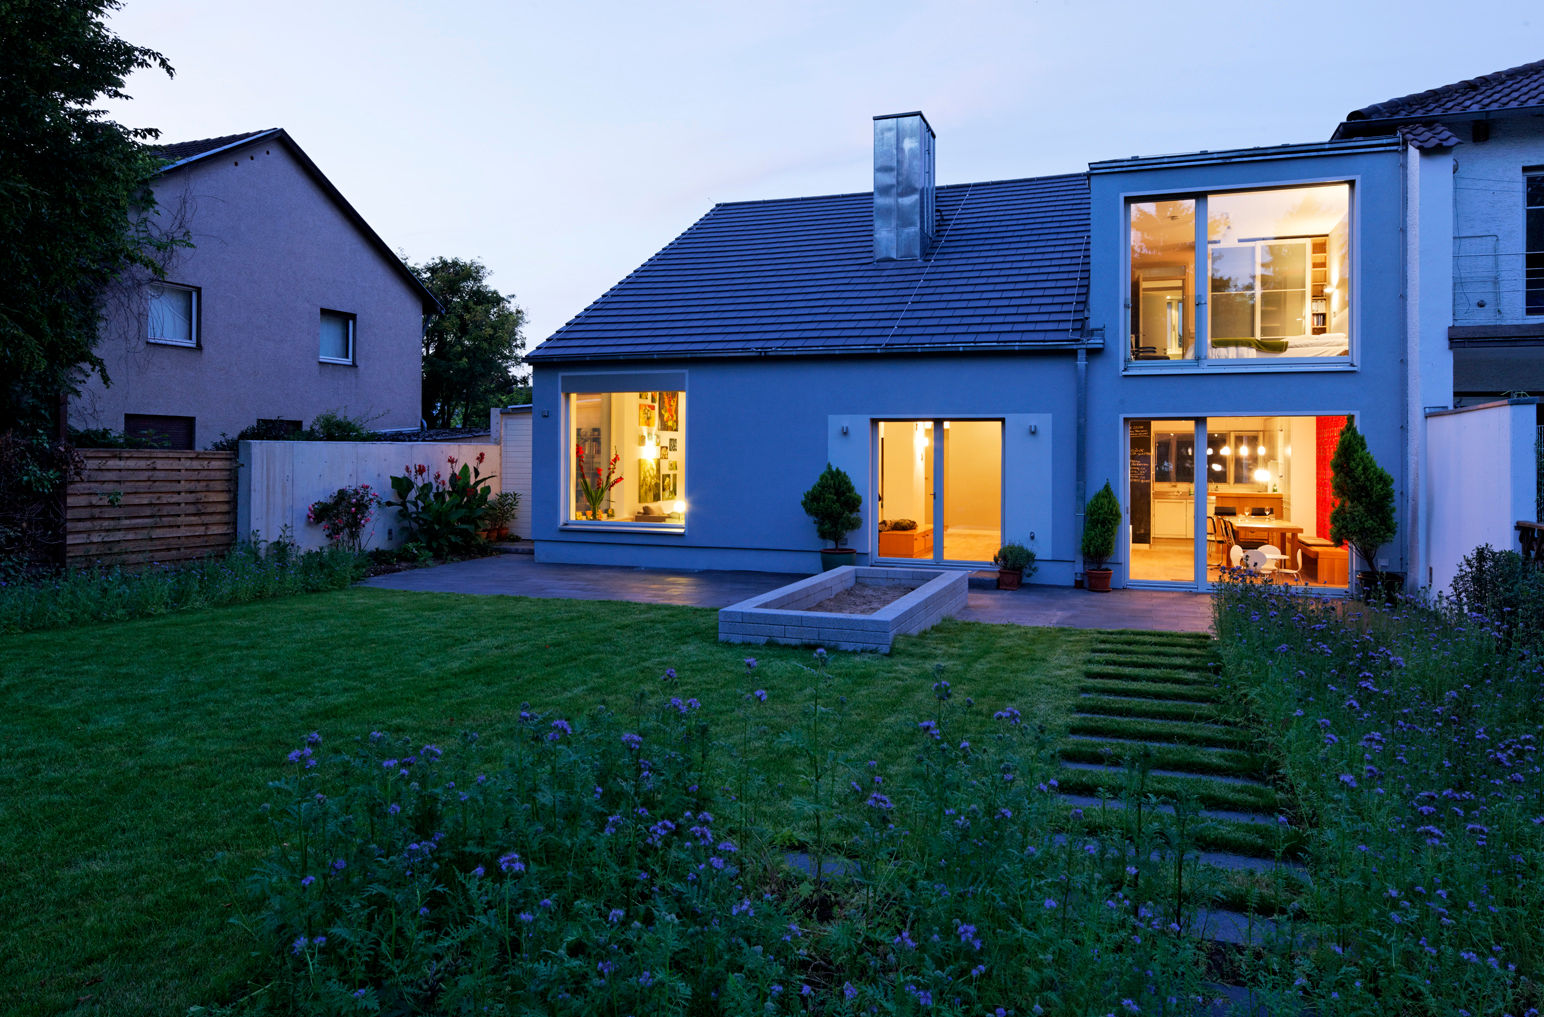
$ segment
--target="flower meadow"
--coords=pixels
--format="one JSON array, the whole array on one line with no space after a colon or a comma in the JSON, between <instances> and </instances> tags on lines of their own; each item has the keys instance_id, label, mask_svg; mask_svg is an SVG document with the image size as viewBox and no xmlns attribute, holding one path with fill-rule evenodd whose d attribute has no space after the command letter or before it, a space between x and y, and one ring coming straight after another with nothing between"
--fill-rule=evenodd
<instances>
[{"instance_id":1,"label":"flower meadow","mask_svg":"<svg viewBox=\"0 0 1544 1017\"><path fill-rule=\"evenodd\" d=\"M0 581L0 633L26 632L92 622L119 621L205 607L223 606L307 592L343 589L363 575L363 563L356 553L335 545L325 550L301 552L288 537L269 542L254 540L239 544L223 556L188 562L152 564L141 568L106 565L67 571L53 577L11 584Z\"/></svg>"},{"instance_id":2,"label":"flower meadow","mask_svg":"<svg viewBox=\"0 0 1544 1017\"><path fill-rule=\"evenodd\" d=\"M234 1012L329 1014L1193 1014L1203 997L1204 945L1180 930L1187 920L1162 873L1174 868L1170 856L1129 852L1125 840L1060 833L1067 810L1057 802L1049 737L1013 704L978 705L935 674L928 715L897 720L894 737L912 746L911 762L894 770L843 754L848 689L819 653L811 665L747 666L723 685L736 704L732 722L710 730L700 701L676 695L673 670L624 711L566 717L523 708L515 735L495 741L469 732L447 744L428 744L379 731L340 741L316 732L296 743L268 808L273 845L251 882L243 921L263 951L271 978L235 1005ZM798 721L779 732L763 721L768 702L798 696ZM751 762L770 738L791 762L774 775Z\"/></svg>"},{"instance_id":3,"label":"flower meadow","mask_svg":"<svg viewBox=\"0 0 1544 1017\"><path fill-rule=\"evenodd\" d=\"M1407 600L1386 608L1314 599L1284 587L1230 582L1216 598L1217 629L1226 679L1259 719L1300 815L1293 818L1306 833L1311 884L1302 901L1305 921L1277 951L1261 956L1251 976L1272 1013L1359 1014L1534 1015L1544 1008L1544 952L1539 942L1544 916L1544 665L1539 646L1513 638L1507 627L1450 603Z\"/></svg>"}]
</instances>

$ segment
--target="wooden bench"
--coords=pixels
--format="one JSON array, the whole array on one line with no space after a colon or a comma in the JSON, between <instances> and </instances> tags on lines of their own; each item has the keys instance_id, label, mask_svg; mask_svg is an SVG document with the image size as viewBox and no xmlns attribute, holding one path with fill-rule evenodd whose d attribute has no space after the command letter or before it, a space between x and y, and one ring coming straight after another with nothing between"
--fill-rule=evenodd
<instances>
[{"instance_id":1,"label":"wooden bench","mask_svg":"<svg viewBox=\"0 0 1544 1017\"><path fill-rule=\"evenodd\" d=\"M1334 546L1328 539L1309 536L1298 536L1297 543L1304 579L1323 585L1344 586L1348 584L1348 554L1346 548Z\"/></svg>"}]
</instances>

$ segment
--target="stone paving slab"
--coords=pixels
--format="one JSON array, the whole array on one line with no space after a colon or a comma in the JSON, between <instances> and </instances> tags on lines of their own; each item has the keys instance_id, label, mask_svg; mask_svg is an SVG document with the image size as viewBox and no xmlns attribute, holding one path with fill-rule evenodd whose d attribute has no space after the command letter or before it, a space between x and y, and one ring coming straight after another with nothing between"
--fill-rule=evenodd
<instances>
[{"instance_id":1,"label":"stone paving slab","mask_svg":"<svg viewBox=\"0 0 1544 1017\"><path fill-rule=\"evenodd\" d=\"M803 575L740 571L670 570L601 565L575 565L538 562L528 555L509 553L371 578L358 585L382 589L586 600L615 600L722 608L802 579ZM1063 587L1026 587L1016 591L970 589L965 608L956 614L958 620L1043 627L1209 632L1213 621L1209 595L1182 591L1121 590L1103 594Z\"/></svg>"}]
</instances>

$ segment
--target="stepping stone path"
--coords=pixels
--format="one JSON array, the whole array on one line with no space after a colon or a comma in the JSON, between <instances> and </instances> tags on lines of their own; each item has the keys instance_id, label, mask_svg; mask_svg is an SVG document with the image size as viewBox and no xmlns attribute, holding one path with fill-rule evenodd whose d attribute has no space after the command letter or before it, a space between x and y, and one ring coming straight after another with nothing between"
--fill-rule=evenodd
<instances>
[{"instance_id":1,"label":"stepping stone path","mask_svg":"<svg viewBox=\"0 0 1544 1017\"><path fill-rule=\"evenodd\" d=\"M1193 932L1225 949L1261 944L1278 930L1269 917L1289 905L1308 877L1294 856L1303 839L1284 817L1267 762L1253 750L1254 736L1236 719L1218 684L1219 663L1208 635L1150 632L1098 632L1080 683L1068 736L1059 747L1062 767L1056 778L1073 827L1107 845L1122 838L1133 855L1131 802L1142 803L1144 830L1185 822L1184 886L1209 886L1217 902L1194 910ZM1161 840L1150 856L1173 866L1173 852ZM1216 986L1237 993L1239 986Z\"/></svg>"}]
</instances>

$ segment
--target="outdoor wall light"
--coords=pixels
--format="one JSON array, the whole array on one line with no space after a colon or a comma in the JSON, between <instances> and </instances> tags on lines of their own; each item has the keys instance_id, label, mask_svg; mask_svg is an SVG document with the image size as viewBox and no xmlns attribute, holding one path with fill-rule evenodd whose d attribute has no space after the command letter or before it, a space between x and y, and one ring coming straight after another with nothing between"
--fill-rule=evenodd
<instances>
[{"instance_id":1,"label":"outdoor wall light","mask_svg":"<svg viewBox=\"0 0 1544 1017\"><path fill-rule=\"evenodd\" d=\"M845 424L841 426L841 434L845 436L849 434L849 426Z\"/></svg>"},{"instance_id":2,"label":"outdoor wall light","mask_svg":"<svg viewBox=\"0 0 1544 1017\"><path fill-rule=\"evenodd\" d=\"M1038 429L1037 424L1033 423L1028 425L1028 432L1032 435L1037 434Z\"/></svg>"}]
</instances>

